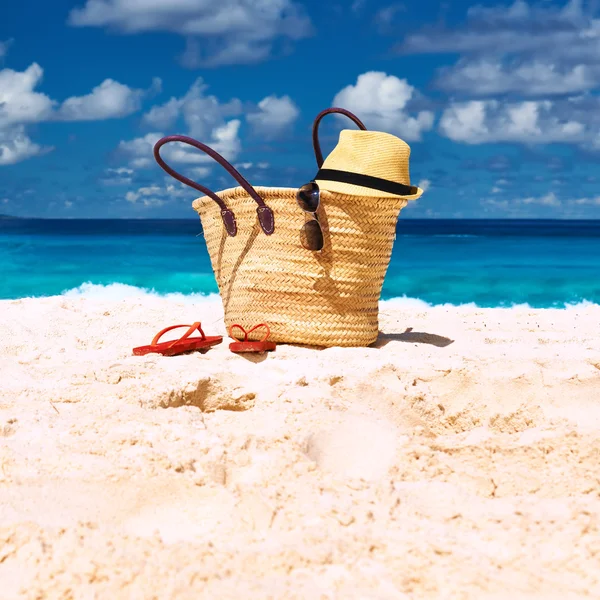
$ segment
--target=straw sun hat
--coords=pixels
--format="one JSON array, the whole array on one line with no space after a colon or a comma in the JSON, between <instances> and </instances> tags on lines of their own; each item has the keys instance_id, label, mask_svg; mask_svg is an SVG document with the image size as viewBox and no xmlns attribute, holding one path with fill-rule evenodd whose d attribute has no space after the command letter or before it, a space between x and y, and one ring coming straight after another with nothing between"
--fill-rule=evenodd
<instances>
[{"instance_id":1,"label":"straw sun hat","mask_svg":"<svg viewBox=\"0 0 600 600\"><path fill-rule=\"evenodd\" d=\"M350 195L383 198L395 198L400 197L410 200L416 200L423 194L423 190L410 184L409 166L410 148L404 141L388 133L362 130L342 130L337 145L325 160L320 170L314 178L320 189Z\"/></svg>"}]
</instances>

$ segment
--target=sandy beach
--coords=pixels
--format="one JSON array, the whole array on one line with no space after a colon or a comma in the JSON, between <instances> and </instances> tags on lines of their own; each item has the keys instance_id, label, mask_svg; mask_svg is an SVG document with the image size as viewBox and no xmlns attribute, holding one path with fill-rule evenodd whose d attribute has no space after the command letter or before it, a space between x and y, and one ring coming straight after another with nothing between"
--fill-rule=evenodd
<instances>
[{"instance_id":1,"label":"sandy beach","mask_svg":"<svg viewBox=\"0 0 600 600\"><path fill-rule=\"evenodd\" d=\"M282 345L271 355L249 359L228 352L228 340L204 354L133 357L131 347L147 343L166 325L201 320L207 335L225 334L219 300L198 302L148 296L126 300L54 297L0 302L0 575L2 600L56 598L382 599L560 599L600 597L600 306L579 307L565 310L430 308L383 302L377 348L320 350Z\"/></svg>"}]
</instances>

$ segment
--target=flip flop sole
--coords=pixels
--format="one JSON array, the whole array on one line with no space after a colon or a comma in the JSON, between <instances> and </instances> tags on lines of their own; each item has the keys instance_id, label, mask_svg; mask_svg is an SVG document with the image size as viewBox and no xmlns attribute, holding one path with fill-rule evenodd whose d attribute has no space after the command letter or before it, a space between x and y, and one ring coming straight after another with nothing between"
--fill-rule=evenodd
<instances>
[{"instance_id":1,"label":"flip flop sole","mask_svg":"<svg viewBox=\"0 0 600 600\"><path fill-rule=\"evenodd\" d=\"M165 342L154 345L141 346L133 349L133 355L140 356L152 353L157 353L166 356L172 356L182 354L187 352L209 348L222 342L222 336L207 337L203 339L187 339L172 346L172 341Z\"/></svg>"},{"instance_id":2,"label":"flip flop sole","mask_svg":"<svg viewBox=\"0 0 600 600\"><path fill-rule=\"evenodd\" d=\"M238 353L248 353L252 352L257 353L271 351L275 350L276 346L275 342L258 342L234 342L230 343L229 348L231 352Z\"/></svg>"}]
</instances>

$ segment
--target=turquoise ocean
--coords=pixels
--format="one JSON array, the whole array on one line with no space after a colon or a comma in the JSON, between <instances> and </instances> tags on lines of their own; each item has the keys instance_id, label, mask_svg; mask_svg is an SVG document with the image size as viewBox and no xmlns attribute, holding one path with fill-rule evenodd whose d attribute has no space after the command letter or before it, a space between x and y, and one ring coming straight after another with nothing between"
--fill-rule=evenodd
<instances>
[{"instance_id":1,"label":"turquoise ocean","mask_svg":"<svg viewBox=\"0 0 600 600\"><path fill-rule=\"evenodd\" d=\"M561 308L582 303L600 304L600 221L486 220L428 220L400 219L392 258L382 293L382 299L405 298L433 305L448 304L457 305L472 304L482 307L507 307L526 304L538 308ZM198 220L58 220L2 219L0 223L0 299L64 295L96 295L121 297L130 293L208 295L218 292Z\"/></svg>"}]
</instances>

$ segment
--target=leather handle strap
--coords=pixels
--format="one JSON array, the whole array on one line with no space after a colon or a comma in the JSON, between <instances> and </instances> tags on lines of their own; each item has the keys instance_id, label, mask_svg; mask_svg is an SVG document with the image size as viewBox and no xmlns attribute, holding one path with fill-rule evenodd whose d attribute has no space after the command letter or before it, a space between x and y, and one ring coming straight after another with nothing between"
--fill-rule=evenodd
<instances>
[{"instance_id":1,"label":"leather handle strap","mask_svg":"<svg viewBox=\"0 0 600 600\"><path fill-rule=\"evenodd\" d=\"M274 215L272 211L248 181L221 155L205 144L187 136L179 135L172 135L161 138L154 146L154 158L160 167L175 179L199 191L216 202L221 210L221 215L226 231L232 238L237 232L237 224L233 211L227 207L221 198L208 188L182 175L167 165L160 155L160 148L168 143L178 142L190 145L207 154L227 170L227 171L250 196L258 205L257 212L259 223L265 234L270 235L274 232Z\"/></svg>"},{"instance_id":2,"label":"leather handle strap","mask_svg":"<svg viewBox=\"0 0 600 600\"><path fill-rule=\"evenodd\" d=\"M348 110L341 108L331 107L333 108L326 109L317 115L313 125L312 135L314 152L318 168L321 168L324 161L318 137L318 130L320 122L324 116L334 113L345 115L353 121L362 131L367 129L360 119Z\"/></svg>"}]
</instances>

